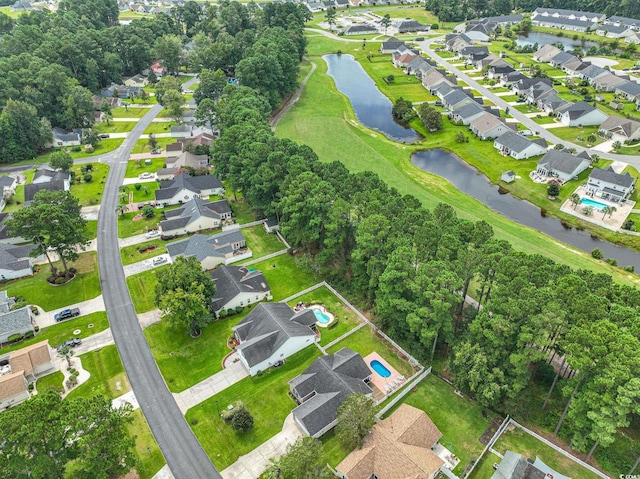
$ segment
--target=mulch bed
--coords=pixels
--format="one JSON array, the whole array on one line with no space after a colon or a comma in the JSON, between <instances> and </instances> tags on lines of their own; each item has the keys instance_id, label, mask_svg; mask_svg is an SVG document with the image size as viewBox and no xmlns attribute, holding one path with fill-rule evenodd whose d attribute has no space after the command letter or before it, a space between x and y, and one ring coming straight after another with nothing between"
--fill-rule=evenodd
<instances>
[{"instance_id":1,"label":"mulch bed","mask_svg":"<svg viewBox=\"0 0 640 479\"><path fill-rule=\"evenodd\" d=\"M483 433L479 439L482 444L486 446L497 431L503 420L503 419L499 417L495 417L487 428Z\"/></svg>"}]
</instances>

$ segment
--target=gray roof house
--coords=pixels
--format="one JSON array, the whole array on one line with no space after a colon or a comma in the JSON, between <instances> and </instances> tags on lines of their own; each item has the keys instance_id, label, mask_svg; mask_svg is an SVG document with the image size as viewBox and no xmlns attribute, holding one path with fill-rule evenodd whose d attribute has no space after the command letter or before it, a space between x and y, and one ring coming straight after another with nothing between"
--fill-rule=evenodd
<instances>
[{"instance_id":1,"label":"gray roof house","mask_svg":"<svg viewBox=\"0 0 640 479\"><path fill-rule=\"evenodd\" d=\"M224 195L224 188L220 180L216 177L211 175L191 176L185 173L181 173L172 180L161 182L160 189L155 191L156 206L165 206L185 203L195 197L206 199L213 195L220 196Z\"/></svg>"},{"instance_id":2,"label":"gray roof house","mask_svg":"<svg viewBox=\"0 0 640 479\"><path fill-rule=\"evenodd\" d=\"M596 197L616 202L626 200L633 191L635 183L635 179L628 173L620 174L616 173L610 166L607 169L593 168L590 174L589 178L585 187L586 191Z\"/></svg>"},{"instance_id":3,"label":"gray roof house","mask_svg":"<svg viewBox=\"0 0 640 479\"><path fill-rule=\"evenodd\" d=\"M635 120L620 117L615 115L610 115L600 126L599 133L611 138L613 140L623 142L640 139L640 122Z\"/></svg>"},{"instance_id":4,"label":"gray roof house","mask_svg":"<svg viewBox=\"0 0 640 479\"><path fill-rule=\"evenodd\" d=\"M636 102L635 101L640 98L640 85L637 83L629 81L622 83L615 88L615 93L624 96L627 100Z\"/></svg>"},{"instance_id":5,"label":"gray roof house","mask_svg":"<svg viewBox=\"0 0 640 479\"><path fill-rule=\"evenodd\" d=\"M391 37L383 42L382 41L380 51L382 53L394 53L401 45L406 45L404 41L399 40L395 37Z\"/></svg>"},{"instance_id":6,"label":"gray roof house","mask_svg":"<svg viewBox=\"0 0 640 479\"><path fill-rule=\"evenodd\" d=\"M605 73L590 81L590 82L596 89L601 90L605 92L610 92L615 91L618 86L628 82L628 80L621 77L613 74L608 71Z\"/></svg>"},{"instance_id":7,"label":"gray roof house","mask_svg":"<svg viewBox=\"0 0 640 479\"><path fill-rule=\"evenodd\" d=\"M63 129L55 126L52 130L53 142L53 146L57 147L61 147L78 146L81 144L81 137L79 133L75 132L69 132Z\"/></svg>"},{"instance_id":8,"label":"gray roof house","mask_svg":"<svg viewBox=\"0 0 640 479\"><path fill-rule=\"evenodd\" d=\"M251 251L246 248L246 241L240 229L234 229L211 236L200 234L195 234L189 237L166 245L168 252L173 261L177 256L182 256L186 258L193 256L201 263L203 270L210 270L221 264L229 264L252 256Z\"/></svg>"},{"instance_id":9,"label":"gray roof house","mask_svg":"<svg viewBox=\"0 0 640 479\"><path fill-rule=\"evenodd\" d=\"M422 24L415 20L407 19L402 19L395 22L394 25L398 30L398 33L403 33L423 31L430 31L430 25Z\"/></svg>"},{"instance_id":10,"label":"gray roof house","mask_svg":"<svg viewBox=\"0 0 640 479\"><path fill-rule=\"evenodd\" d=\"M28 306L19 309L11 310L16 301L8 297L4 290L0 294L0 343L6 342L9 337L15 334L23 334L29 331L34 331L34 327L30 310Z\"/></svg>"},{"instance_id":11,"label":"gray roof house","mask_svg":"<svg viewBox=\"0 0 640 479\"><path fill-rule=\"evenodd\" d=\"M33 270L34 258L29 255L35 247L32 243L22 246L0 243L0 280L7 280L19 278L33 275Z\"/></svg>"},{"instance_id":12,"label":"gray roof house","mask_svg":"<svg viewBox=\"0 0 640 479\"><path fill-rule=\"evenodd\" d=\"M285 360L290 356L315 343L319 340L315 332L316 324L316 317L312 310L308 309L296 313L285 303L260 303L233 328L235 340L239 343L236 348L239 359L252 376L257 374Z\"/></svg>"},{"instance_id":13,"label":"gray roof house","mask_svg":"<svg viewBox=\"0 0 640 479\"><path fill-rule=\"evenodd\" d=\"M469 127L473 134L482 140L494 139L507 131L517 128L517 125L513 124L509 125L502 119L490 113L486 112L481 115L469 123Z\"/></svg>"},{"instance_id":14,"label":"gray roof house","mask_svg":"<svg viewBox=\"0 0 640 479\"><path fill-rule=\"evenodd\" d=\"M556 178L564 182L577 178L577 176L588 168L591 163L591 157L586 153L579 155L574 155L565 150L559 150L551 149L539 161L535 170L536 174L548 177Z\"/></svg>"},{"instance_id":15,"label":"gray roof house","mask_svg":"<svg viewBox=\"0 0 640 479\"><path fill-rule=\"evenodd\" d=\"M218 315L223 310L234 310L238 306L243 307L264 300L269 300L272 298L270 288L262 272L258 270L250 270L245 267L241 267L221 265L210 274L216 285L216 292L212 300L213 311Z\"/></svg>"},{"instance_id":16,"label":"gray roof house","mask_svg":"<svg viewBox=\"0 0 640 479\"><path fill-rule=\"evenodd\" d=\"M48 169L43 169L36 172L32 180L31 184L45 183L55 181L66 181L68 184L70 181L70 173L68 172L56 170L56 171ZM67 191L69 188L69 184L66 189Z\"/></svg>"},{"instance_id":17,"label":"gray roof house","mask_svg":"<svg viewBox=\"0 0 640 479\"><path fill-rule=\"evenodd\" d=\"M546 44L541 47L535 52L533 57L535 61L544 63L548 63L551 59L563 51L556 46L550 44Z\"/></svg>"},{"instance_id":18,"label":"gray roof house","mask_svg":"<svg viewBox=\"0 0 640 479\"><path fill-rule=\"evenodd\" d=\"M549 63L554 67L558 67L559 68L563 66L567 63L577 60L576 56L566 52L562 51L556 55L552 58Z\"/></svg>"},{"instance_id":19,"label":"gray roof house","mask_svg":"<svg viewBox=\"0 0 640 479\"><path fill-rule=\"evenodd\" d=\"M208 155L196 155L187 151L183 151L177 156L167 157L166 162L166 167L169 168L173 167L177 168L182 167L186 167L199 168L208 167L209 163L209 159ZM180 144L181 148L182 146L181 142Z\"/></svg>"},{"instance_id":20,"label":"gray roof house","mask_svg":"<svg viewBox=\"0 0 640 479\"><path fill-rule=\"evenodd\" d=\"M580 71L578 75L580 78L588 80L591 82L597 78L610 73L608 70L596 65L592 64L585 69Z\"/></svg>"},{"instance_id":21,"label":"gray roof house","mask_svg":"<svg viewBox=\"0 0 640 479\"><path fill-rule=\"evenodd\" d=\"M318 438L336 425L338 408L351 394L360 393L368 396L373 394L372 388L367 384L372 372L359 354L347 348L343 348L333 354L319 357L301 374L289 382L291 394L299 404L292 412L294 419L300 428L311 437Z\"/></svg>"},{"instance_id":22,"label":"gray roof house","mask_svg":"<svg viewBox=\"0 0 640 479\"><path fill-rule=\"evenodd\" d=\"M498 466L491 477L491 479L571 479L567 476L565 476L552 469L537 458L533 461L529 460L520 454L507 450Z\"/></svg>"},{"instance_id":23,"label":"gray roof house","mask_svg":"<svg viewBox=\"0 0 640 479\"><path fill-rule=\"evenodd\" d=\"M25 201L25 206L31 203L38 192L42 190L55 191L69 191L69 185L68 181L60 180L43 183L29 184L25 185L24 189Z\"/></svg>"},{"instance_id":24,"label":"gray roof house","mask_svg":"<svg viewBox=\"0 0 640 479\"><path fill-rule=\"evenodd\" d=\"M523 159L544 154L547 150L547 145L545 139L540 139L532 141L512 131L509 131L504 133L494 140L494 147L501 153L506 156L510 156L516 159Z\"/></svg>"},{"instance_id":25,"label":"gray roof house","mask_svg":"<svg viewBox=\"0 0 640 479\"><path fill-rule=\"evenodd\" d=\"M459 88L454 88L449 93L442 97L442 102L445 107L451 109L475 102L474 98L470 91L466 91Z\"/></svg>"},{"instance_id":26,"label":"gray roof house","mask_svg":"<svg viewBox=\"0 0 640 479\"><path fill-rule=\"evenodd\" d=\"M576 126L599 125L605 121L608 116L603 112L587 102L581 101L566 108L559 114L560 122L566 126Z\"/></svg>"},{"instance_id":27,"label":"gray roof house","mask_svg":"<svg viewBox=\"0 0 640 479\"><path fill-rule=\"evenodd\" d=\"M194 197L181 207L176 209L165 211L165 219L159 223L160 232L163 238L171 237L220 227L223 222L231 219L232 212L227 199L210 202Z\"/></svg>"},{"instance_id":28,"label":"gray roof house","mask_svg":"<svg viewBox=\"0 0 640 479\"><path fill-rule=\"evenodd\" d=\"M473 102L465 104L452 110L449 114L449 116L453 121L458 122L466 126L470 124L474 120L485 114L486 110L481 106L478 103Z\"/></svg>"},{"instance_id":29,"label":"gray roof house","mask_svg":"<svg viewBox=\"0 0 640 479\"><path fill-rule=\"evenodd\" d=\"M586 12L573 10L553 8L543 7L537 7L532 14L532 18L541 17L548 17L568 19L575 19L592 22L601 22L606 19L606 15L602 13Z\"/></svg>"},{"instance_id":30,"label":"gray roof house","mask_svg":"<svg viewBox=\"0 0 640 479\"><path fill-rule=\"evenodd\" d=\"M366 23L362 25L350 25L343 30L343 34L347 36L352 35L370 34L374 34L378 33L377 28L373 25Z\"/></svg>"}]
</instances>

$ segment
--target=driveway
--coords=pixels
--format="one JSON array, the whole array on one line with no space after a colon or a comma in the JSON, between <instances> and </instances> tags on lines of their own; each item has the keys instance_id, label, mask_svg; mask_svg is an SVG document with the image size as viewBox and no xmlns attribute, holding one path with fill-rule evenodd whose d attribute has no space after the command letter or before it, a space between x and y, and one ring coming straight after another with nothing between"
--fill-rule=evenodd
<instances>
[{"instance_id":1,"label":"driveway","mask_svg":"<svg viewBox=\"0 0 640 479\"><path fill-rule=\"evenodd\" d=\"M142 179L136 178L124 178L123 183L123 185L129 185L138 183L140 184L157 182L156 181L155 175L151 178Z\"/></svg>"},{"instance_id":2,"label":"driveway","mask_svg":"<svg viewBox=\"0 0 640 479\"><path fill-rule=\"evenodd\" d=\"M139 273L150 270L163 265L167 264L171 264L171 257L167 254L163 254L153 258L145 260L124 266L124 273L126 277ZM157 258L164 258L166 261L161 264L155 265L154 266L153 261Z\"/></svg>"},{"instance_id":3,"label":"driveway","mask_svg":"<svg viewBox=\"0 0 640 479\"><path fill-rule=\"evenodd\" d=\"M106 346L114 344L113 336L111 331L109 328L101 332L83 339L81 344L73 348L74 354L76 356L100 349ZM57 345L53 345L54 347Z\"/></svg>"},{"instance_id":4,"label":"driveway","mask_svg":"<svg viewBox=\"0 0 640 479\"><path fill-rule=\"evenodd\" d=\"M223 470L221 474L224 479L254 479L260 476L267 468L269 464L269 459L273 457L279 457L285 453L289 445L294 443L298 438L302 436L302 433L296 425L292 414L289 414L285 420L282 431L244 456L240 456L236 462L227 468Z\"/></svg>"},{"instance_id":5,"label":"driveway","mask_svg":"<svg viewBox=\"0 0 640 479\"><path fill-rule=\"evenodd\" d=\"M81 208L81 214L84 219L89 220L97 220L100 208L100 205L95 205L93 206L86 206Z\"/></svg>"},{"instance_id":6,"label":"driveway","mask_svg":"<svg viewBox=\"0 0 640 479\"><path fill-rule=\"evenodd\" d=\"M118 241L119 247L122 248L128 246L139 244L148 241L152 239L146 237L146 233L141 234L124 238L119 238Z\"/></svg>"},{"instance_id":7,"label":"driveway","mask_svg":"<svg viewBox=\"0 0 640 479\"><path fill-rule=\"evenodd\" d=\"M41 329L55 324L54 315L65 309L76 308L80 308L80 315L82 316L99 311L105 311L105 306L102 295L98 296L98 297L82 302L56 309L46 312L40 308L38 308L40 312L39 315L35 316L36 323Z\"/></svg>"}]
</instances>

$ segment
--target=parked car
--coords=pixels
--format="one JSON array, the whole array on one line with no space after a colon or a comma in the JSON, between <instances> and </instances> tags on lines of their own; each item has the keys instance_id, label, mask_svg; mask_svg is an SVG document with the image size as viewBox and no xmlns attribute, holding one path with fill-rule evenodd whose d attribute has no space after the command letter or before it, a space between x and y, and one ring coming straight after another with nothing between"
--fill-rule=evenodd
<instances>
[{"instance_id":1,"label":"parked car","mask_svg":"<svg viewBox=\"0 0 640 479\"><path fill-rule=\"evenodd\" d=\"M435 106L442 107L443 105L444 104L440 101L435 101L434 104Z\"/></svg>"},{"instance_id":2,"label":"parked car","mask_svg":"<svg viewBox=\"0 0 640 479\"><path fill-rule=\"evenodd\" d=\"M168 259L164 256L161 256L153 258L152 262L152 266L153 264L155 266L164 264L168 262Z\"/></svg>"},{"instance_id":3,"label":"parked car","mask_svg":"<svg viewBox=\"0 0 640 479\"><path fill-rule=\"evenodd\" d=\"M156 155L161 153L161 150L159 149L155 149L151 151L151 155L152 154Z\"/></svg>"},{"instance_id":4,"label":"parked car","mask_svg":"<svg viewBox=\"0 0 640 479\"><path fill-rule=\"evenodd\" d=\"M518 134L522 136L533 136L533 132L530 130L520 130L522 131L518 131Z\"/></svg>"},{"instance_id":5,"label":"parked car","mask_svg":"<svg viewBox=\"0 0 640 479\"><path fill-rule=\"evenodd\" d=\"M139 179L151 179L155 176L151 173L149 172L145 172L138 175Z\"/></svg>"},{"instance_id":6,"label":"parked car","mask_svg":"<svg viewBox=\"0 0 640 479\"><path fill-rule=\"evenodd\" d=\"M100 134L97 136L101 139L108 139L110 137L109 134Z\"/></svg>"},{"instance_id":7,"label":"parked car","mask_svg":"<svg viewBox=\"0 0 640 479\"><path fill-rule=\"evenodd\" d=\"M77 308L73 308L71 309L66 309L54 315L54 318L56 322L58 322L75 317L79 316L81 311Z\"/></svg>"},{"instance_id":8,"label":"parked car","mask_svg":"<svg viewBox=\"0 0 640 479\"><path fill-rule=\"evenodd\" d=\"M66 341L57 346L57 351L61 351L63 347L67 347L72 348L77 346L81 344L81 342L82 342L80 338L73 338L71 339Z\"/></svg>"},{"instance_id":9,"label":"parked car","mask_svg":"<svg viewBox=\"0 0 640 479\"><path fill-rule=\"evenodd\" d=\"M160 236L160 234L158 230L151 230L146 233L145 232L145 237L150 239L151 238L155 238Z\"/></svg>"}]
</instances>

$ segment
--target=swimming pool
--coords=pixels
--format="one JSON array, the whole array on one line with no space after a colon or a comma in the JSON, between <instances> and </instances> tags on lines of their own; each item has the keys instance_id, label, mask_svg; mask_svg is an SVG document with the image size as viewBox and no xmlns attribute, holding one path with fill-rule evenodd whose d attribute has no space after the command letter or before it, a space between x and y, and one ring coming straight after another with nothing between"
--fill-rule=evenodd
<instances>
[{"instance_id":1,"label":"swimming pool","mask_svg":"<svg viewBox=\"0 0 640 479\"><path fill-rule=\"evenodd\" d=\"M387 378L391 376L391 371L383 364L378 360L372 360L370 363L371 368L380 376L384 378Z\"/></svg>"},{"instance_id":2,"label":"swimming pool","mask_svg":"<svg viewBox=\"0 0 640 479\"><path fill-rule=\"evenodd\" d=\"M312 310L318 321L319 322L323 324L328 324L331 320L331 318L325 314L319 309L315 308L312 309Z\"/></svg>"},{"instance_id":3,"label":"swimming pool","mask_svg":"<svg viewBox=\"0 0 640 479\"><path fill-rule=\"evenodd\" d=\"M582 198L580 203L585 205L594 207L596 209L601 210L607 206L607 205L604 204L600 202L587 198Z\"/></svg>"}]
</instances>

